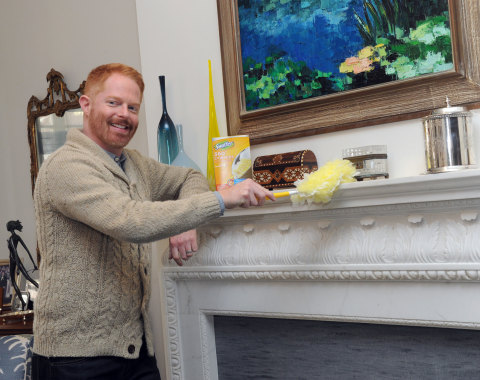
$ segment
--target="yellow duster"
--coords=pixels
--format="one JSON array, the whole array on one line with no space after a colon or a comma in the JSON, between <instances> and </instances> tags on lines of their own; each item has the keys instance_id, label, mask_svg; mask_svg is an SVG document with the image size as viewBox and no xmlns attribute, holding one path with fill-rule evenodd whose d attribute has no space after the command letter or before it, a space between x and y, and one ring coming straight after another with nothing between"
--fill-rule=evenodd
<instances>
[{"instance_id":1,"label":"yellow duster","mask_svg":"<svg viewBox=\"0 0 480 380\"><path fill-rule=\"evenodd\" d=\"M296 204L302 204L306 202L309 204L314 203L328 203L331 199L334 193L340 184L356 181L354 177L356 170L353 164L348 160L342 160L338 159L327 163L316 171L309 174L305 174L304 179L295 182L296 190L274 193L275 197L291 196L292 202Z\"/></svg>"}]
</instances>

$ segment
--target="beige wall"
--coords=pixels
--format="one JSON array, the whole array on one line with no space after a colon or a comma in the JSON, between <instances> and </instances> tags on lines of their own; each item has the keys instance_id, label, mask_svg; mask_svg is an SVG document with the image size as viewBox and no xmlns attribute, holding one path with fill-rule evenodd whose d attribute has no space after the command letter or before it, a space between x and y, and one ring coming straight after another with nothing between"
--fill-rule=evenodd
<instances>
[{"instance_id":1,"label":"beige wall","mask_svg":"<svg viewBox=\"0 0 480 380\"><path fill-rule=\"evenodd\" d=\"M25 229L21 234L31 251L35 251L35 230L33 206L30 187L30 160L27 133L27 121L26 112L28 99L33 95L41 99L45 97L48 84L46 80L47 73L53 68L62 73L68 87L73 91L85 78L92 67L109 62L122 62L140 69L140 62L135 3L130 0L85 0L81 1L67 0L49 0L43 1L24 0L20 1L3 1L0 13L0 84L2 88L0 92L0 126L1 130L0 145L0 259L9 258L6 243L8 236L5 225L8 220L20 219ZM147 147L145 128L140 128L131 145L146 153ZM145 126L143 109L140 124Z\"/></svg>"}]
</instances>

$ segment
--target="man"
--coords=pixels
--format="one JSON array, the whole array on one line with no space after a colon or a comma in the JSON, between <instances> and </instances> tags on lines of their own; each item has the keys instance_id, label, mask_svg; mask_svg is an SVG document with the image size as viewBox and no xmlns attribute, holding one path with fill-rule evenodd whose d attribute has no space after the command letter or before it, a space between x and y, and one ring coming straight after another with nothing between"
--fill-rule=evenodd
<instances>
[{"instance_id":1,"label":"man","mask_svg":"<svg viewBox=\"0 0 480 380\"><path fill-rule=\"evenodd\" d=\"M250 180L218 192L209 192L206 180L201 174L190 169L168 166L142 156L136 151L124 149L136 132L144 85L141 75L134 69L121 64L111 64L98 67L89 74L80 104L84 113L83 130L70 130L65 145L54 153L42 166L37 178L34 197L37 223L37 237L41 256L40 271L40 289L35 303L33 379L160 379L153 354L152 333L147 311L150 293L150 252L148 243L170 236L170 257L180 265L197 249L195 227L222 215L224 208L261 206L267 198L274 200L273 194Z\"/></svg>"}]
</instances>

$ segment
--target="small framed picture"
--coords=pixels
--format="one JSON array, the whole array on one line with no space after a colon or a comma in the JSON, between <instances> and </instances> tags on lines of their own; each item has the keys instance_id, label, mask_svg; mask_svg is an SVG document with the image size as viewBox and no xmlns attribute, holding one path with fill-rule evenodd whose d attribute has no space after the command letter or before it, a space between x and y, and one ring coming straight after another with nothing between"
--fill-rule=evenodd
<instances>
[{"instance_id":1,"label":"small framed picture","mask_svg":"<svg viewBox=\"0 0 480 380\"><path fill-rule=\"evenodd\" d=\"M0 260L0 287L3 288L3 306L7 306L11 304L12 294L12 284L10 276L10 264L9 260Z\"/></svg>"}]
</instances>

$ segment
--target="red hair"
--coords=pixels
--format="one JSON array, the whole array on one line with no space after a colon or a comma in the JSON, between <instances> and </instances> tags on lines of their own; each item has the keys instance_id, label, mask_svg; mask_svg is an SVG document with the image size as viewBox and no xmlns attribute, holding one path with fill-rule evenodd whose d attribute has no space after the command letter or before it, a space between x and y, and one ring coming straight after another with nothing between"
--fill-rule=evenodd
<instances>
[{"instance_id":1,"label":"red hair","mask_svg":"<svg viewBox=\"0 0 480 380\"><path fill-rule=\"evenodd\" d=\"M103 90L104 83L111 75L116 73L131 78L138 86L141 93L141 97L143 97L144 86L145 87L142 75L135 69L124 64L118 63L110 63L108 64L102 65L95 68L90 72L87 78L84 90L84 94L90 97L94 97L99 92Z\"/></svg>"}]
</instances>

